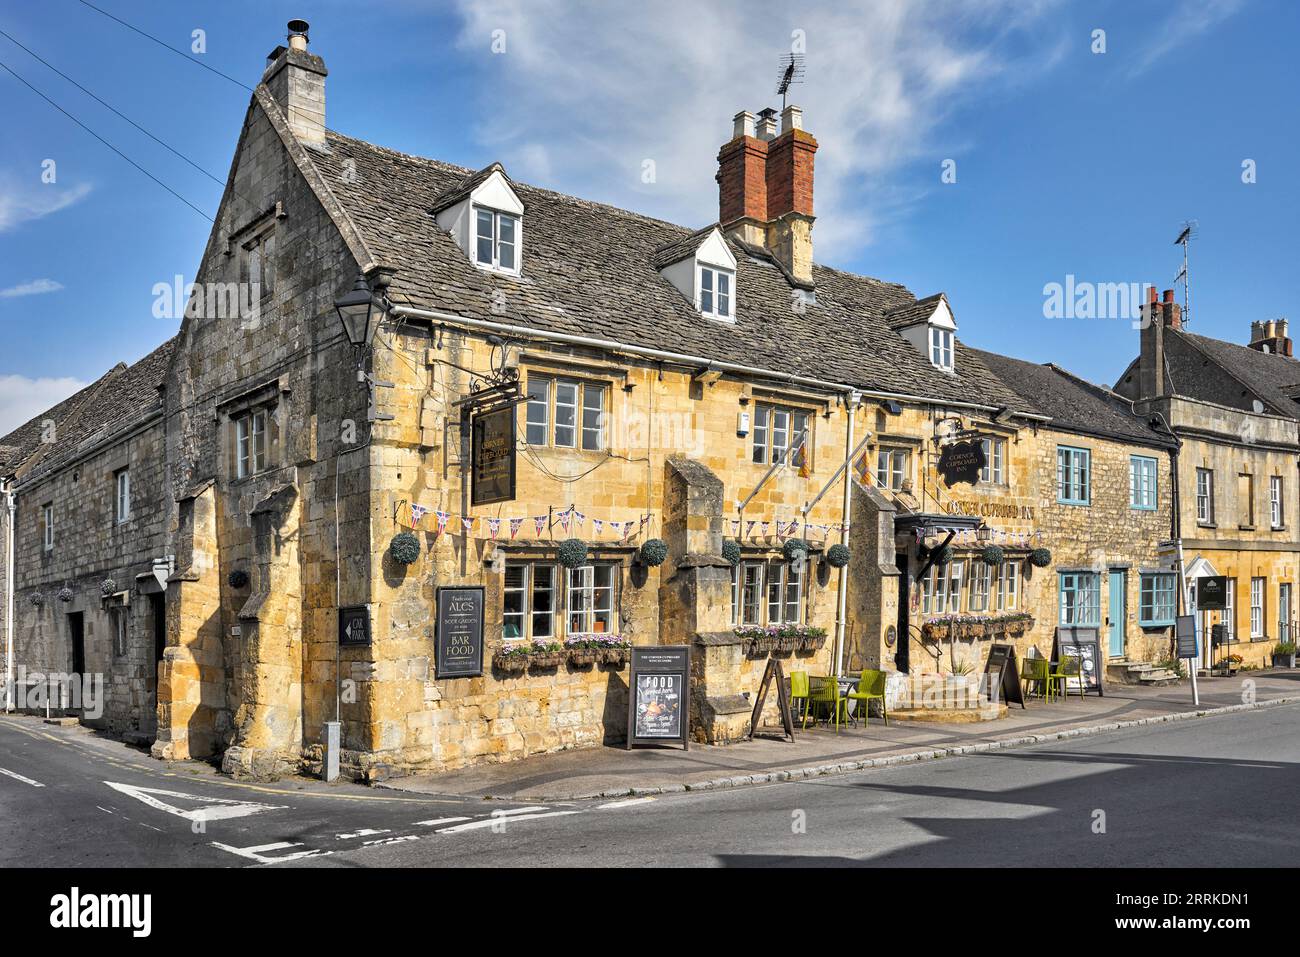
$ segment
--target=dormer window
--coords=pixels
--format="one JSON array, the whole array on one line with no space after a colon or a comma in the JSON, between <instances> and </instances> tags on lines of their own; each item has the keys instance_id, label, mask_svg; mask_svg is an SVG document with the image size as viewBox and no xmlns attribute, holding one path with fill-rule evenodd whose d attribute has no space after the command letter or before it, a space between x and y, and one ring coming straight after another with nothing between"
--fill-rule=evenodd
<instances>
[{"instance_id":1,"label":"dormer window","mask_svg":"<svg viewBox=\"0 0 1300 957\"><path fill-rule=\"evenodd\" d=\"M724 319L732 319L732 296L733 274L728 271L708 266L701 266L699 270L699 307L702 314Z\"/></svg>"},{"instance_id":2,"label":"dormer window","mask_svg":"<svg viewBox=\"0 0 1300 957\"><path fill-rule=\"evenodd\" d=\"M518 254L519 216L483 207L475 207L475 242L476 258L479 265L487 268L514 273L518 271Z\"/></svg>"},{"instance_id":3,"label":"dormer window","mask_svg":"<svg viewBox=\"0 0 1300 957\"><path fill-rule=\"evenodd\" d=\"M953 362L953 334L952 330L934 327L929 328L930 352L930 360L935 367L943 371L952 371L954 367Z\"/></svg>"}]
</instances>

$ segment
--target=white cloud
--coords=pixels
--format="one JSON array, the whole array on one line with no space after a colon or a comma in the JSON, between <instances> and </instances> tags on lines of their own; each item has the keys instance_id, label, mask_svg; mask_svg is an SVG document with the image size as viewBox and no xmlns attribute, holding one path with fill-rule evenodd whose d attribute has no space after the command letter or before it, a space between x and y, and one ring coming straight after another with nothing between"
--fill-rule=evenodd
<instances>
[{"instance_id":1,"label":"white cloud","mask_svg":"<svg viewBox=\"0 0 1300 957\"><path fill-rule=\"evenodd\" d=\"M0 375L0 438L88 385L72 377L49 377L31 378L16 374Z\"/></svg>"},{"instance_id":2,"label":"white cloud","mask_svg":"<svg viewBox=\"0 0 1300 957\"><path fill-rule=\"evenodd\" d=\"M902 0L867 0L800 10L775 0L705 4L684 0L632 6L591 2L462 0L461 50L481 57L492 95L482 98L478 136L511 171L551 170L554 178L534 183L644 211L685 225L700 226L717 217L716 154L731 134L732 117L738 110L781 106L774 92L781 58L790 48L792 30L802 30L806 39L806 80L792 90L791 101L804 108L806 128L819 139L816 182L818 260L845 254L872 242L875 225L915 199L889 187L885 173L920 156L933 156L936 185L941 163L965 144L935 142L943 120L969 98L1017 83L1059 55L1060 46L1044 34L1043 14L1055 0L944 0L924 5ZM642 183L643 161L654 160L656 183ZM491 53L495 30L504 30L505 53Z\"/></svg>"},{"instance_id":3,"label":"white cloud","mask_svg":"<svg viewBox=\"0 0 1300 957\"><path fill-rule=\"evenodd\" d=\"M23 180L9 174L0 174L0 233L6 232L25 222L42 218L68 207L84 198L93 189L89 183L83 183L65 188L52 183L42 183L36 174Z\"/></svg>"},{"instance_id":4,"label":"white cloud","mask_svg":"<svg viewBox=\"0 0 1300 957\"><path fill-rule=\"evenodd\" d=\"M59 282L46 278L42 278L22 283L0 290L0 299L21 297L56 292L64 288Z\"/></svg>"},{"instance_id":5,"label":"white cloud","mask_svg":"<svg viewBox=\"0 0 1300 957\"><path fill-rule=\"evenodd\" d=\"M1186 43L1205 33L1237 12L1243 6L1243 0L1183 0L1142 43L1140 55L1133 58L1129 76L1135 76L1148 70L1161 58Z\"/></svg>"}]
</instances>

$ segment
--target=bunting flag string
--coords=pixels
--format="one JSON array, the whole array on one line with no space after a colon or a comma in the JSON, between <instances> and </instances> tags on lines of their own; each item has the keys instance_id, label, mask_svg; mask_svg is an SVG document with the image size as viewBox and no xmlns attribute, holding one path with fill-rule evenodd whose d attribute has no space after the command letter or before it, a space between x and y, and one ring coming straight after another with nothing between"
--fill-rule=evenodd
<instances>
[{"instance_id":1,"label":"bunting flag string","mask_svg":"<svg viewBox=\"0 0 1300 957\"><path fill-rule=\"evenodd\" d=\"M524 519L520 518L512 518L509 520L510 538L511 540L515 539L523 523Z\"/></svg>"}]
</instances>

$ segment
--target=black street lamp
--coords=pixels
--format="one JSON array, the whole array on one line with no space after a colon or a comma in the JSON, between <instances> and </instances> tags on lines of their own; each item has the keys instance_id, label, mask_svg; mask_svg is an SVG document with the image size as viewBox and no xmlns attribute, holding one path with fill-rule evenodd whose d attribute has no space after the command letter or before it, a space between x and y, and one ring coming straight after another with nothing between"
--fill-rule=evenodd
<instances>
[{"instance_id":1,"label":"black street lamp","mask_svg":"<svg viewBox=\"0 0 1300 957\"><path fill-rule=\"evenodd\" d=\"M382 300L371 289L365 276L359 274L353 287L348 293L335 301L335 306L349 342L359 350L371 345L383 310Z\"/></svg>"}]
</instances>

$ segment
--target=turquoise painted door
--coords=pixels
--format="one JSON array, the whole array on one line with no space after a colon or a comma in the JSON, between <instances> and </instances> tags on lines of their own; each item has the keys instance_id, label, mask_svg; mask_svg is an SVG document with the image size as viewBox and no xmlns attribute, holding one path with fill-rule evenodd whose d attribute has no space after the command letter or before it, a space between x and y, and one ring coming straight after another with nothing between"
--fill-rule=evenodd
<instances>
[{"instance_id":1,"label":"turquoise painted door","mask_svg":"<svg viewBox=\"0 0 1300 957\"><path fill-rule=\"evenodd\" d=\"M1109 642L1108 655L1113 658L1123 657L1125 652L1126 590L1126 571L1113 569L1109 572L1108 605Z\"/></svg>"}]
</instances>

